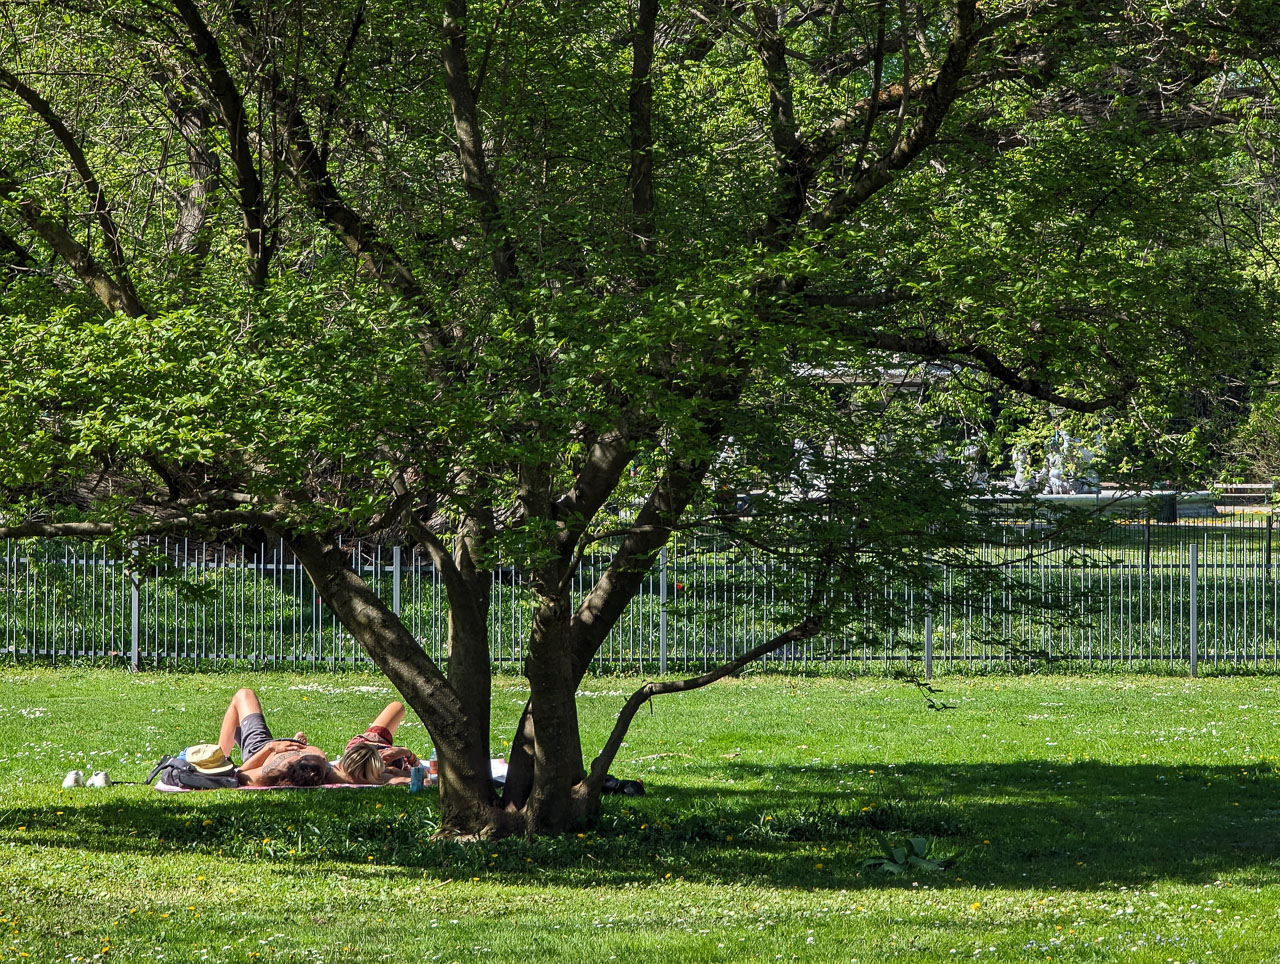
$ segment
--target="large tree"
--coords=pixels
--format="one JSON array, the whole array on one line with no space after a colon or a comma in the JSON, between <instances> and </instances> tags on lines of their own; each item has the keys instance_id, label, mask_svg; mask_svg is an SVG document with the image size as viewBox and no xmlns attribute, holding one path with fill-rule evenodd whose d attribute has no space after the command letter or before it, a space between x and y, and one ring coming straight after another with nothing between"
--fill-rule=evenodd
<instances>
[{"instance_id":1,"label":"large tree","mask_svg":"<svg viewBox=\"0 0 1280 964\"><path fill-rule=\"evenodd\" d=\"M461 833L560 832L596 810L602 783L636 707L655 693L700 685L775 647L806 638L880 577L920 581L971 521L964 473L944 453L972 423L998 434L1020 404L1084 416L1165 397L1217 377L1250 346L1257 302L1232 262L1204 238L1224 132L1260 101L1252 77L1280 30L1269 3L868 0L772 4L709 0L615 4L260 0L9 0L0 32L0 329L11 350L0 362L0 536L85 536L124 541L179 528L259 528L284 541L306 566L324 599L425 723L440 755L443 827ZM573 697L589 663L674 529L696 519L788 552L793 620L768 644L697 680L648 685L627 703L603 751L587 760ZM428 548L449 600L448 665L439 667L355 571L337 536L396 530ZM525 666L530 691L501 796L489 783L490 571L500 553L518 562L531 611ZM593 586L572 591L582 554L607 547L612 559Z\"/></svg>"}]
</instances>

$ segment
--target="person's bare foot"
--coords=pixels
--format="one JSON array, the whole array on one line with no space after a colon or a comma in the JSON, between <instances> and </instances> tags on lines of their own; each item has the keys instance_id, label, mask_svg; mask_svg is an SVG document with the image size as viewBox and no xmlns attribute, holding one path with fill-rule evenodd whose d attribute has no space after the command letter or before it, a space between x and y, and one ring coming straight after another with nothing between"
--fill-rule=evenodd
<instances>
[{"instance_id":1,"label":"person's bare foot","mask_svg":"<svg viewBox=\"0 0 1280 964\"><path fill-rule=\"evenodd\" d=\"M294 740L305 744L308 742L305 733L299 732L295 735Z\"/></svg>"}]
</instances>

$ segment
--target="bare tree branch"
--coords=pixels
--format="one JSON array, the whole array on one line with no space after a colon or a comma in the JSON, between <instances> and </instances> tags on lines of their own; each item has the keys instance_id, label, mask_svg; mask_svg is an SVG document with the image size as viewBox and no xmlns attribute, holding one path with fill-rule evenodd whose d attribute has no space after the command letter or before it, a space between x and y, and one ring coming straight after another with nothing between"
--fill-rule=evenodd
<instances>
[{"instance_id":1,"label":"bare tree branch","mask_svg":"<svg viewBox=\"0 0 1280 964\"><path fill-rule=\"evenodd\" d=\"M746 652L737 658L707 673L688 679L647 683L634 692L624 705L610 735L600 753L592 762L586 781L588 792L598 793L619 750L637 711L653 697L672 693L687 692L706 686L731 674L760 658L783 647L812 637L821 630L823 619L819 616L810 616L795 626Z\"/></svg>"}]
</instances>

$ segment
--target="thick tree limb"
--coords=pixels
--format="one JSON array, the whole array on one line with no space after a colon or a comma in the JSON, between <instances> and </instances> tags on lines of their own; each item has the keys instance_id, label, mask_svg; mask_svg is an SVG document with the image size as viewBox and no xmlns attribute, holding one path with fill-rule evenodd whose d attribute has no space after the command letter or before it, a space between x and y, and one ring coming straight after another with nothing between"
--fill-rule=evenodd
<instances>
[{"instance_id":1,"label":"thick tree limb","mask_svg":"<svg viewBox=\"0 0 1280 964\"><path fill-rule=\"evenodd\" d=\"M484 636L486 629L482 614L477 610L473 596L455 560L440 538L427 527L412 507L414 495L401 478L394 483L398 494L395 503L400 509L400 517L411 535L426 548L439 575L449 602L451 617L456 613L458 619L466 621L466 631L474 636Z\"/></svg>"},{"instance_id":2,"label":"thick tree limb","mask_svg":"<svg viewBox=\"0 0 1280 964\"><path fill-rule=\"evenodd\" d=\"M85 521L69 522L30 522L0 526L0 538L19 538L102 537L119 533L131 536L144 536L158 534L188 527L205 528L230 528L243 525L265 527L278 523L281 517L279 513L261 510L228 509L134 521L124 524Z\"/></svg>"},{"instance_id":3,"label":"thick tree limb","mask_svg":"<svg viewBox=\"0 0 1280 964\"><path fill-rule=\"evenodd\" d=\"M490 820L496 801L489 779L489 757L488 700L478 706L466 691L460 693L375 592L352 570L344 553L333 542L312 535L279 533L302 562L315 585L349 631L422 720L439 752L441 807L451 821L468 820L481 827ZM479 812L459 813L474 808Z\"/></svg>"},{"instance_id":4,"label":"thick tree limb","mask_svg":"<svg viewBox=\"0 0 1280 964\"><path fill-rule=\"evenodd\" d=\"M254 286L260 288L265 284L273 247L266 230L265 203L263 187L258 171L256 158L250 146L248 123L242 96L225 62L220 45L205 22L194 0L174 0L175 7L187 28L197 55L202 64L227 132L232 162L236 177L239 204L245 228L245 242L250 264L250 276Z\"/></svg>"},{"instance_id":5,"label":"thick tree limb","mask_svg":"<svg viewBox=\"0 0 1280 964\"><path fill-rule=\"evenodd\" d=\"M570 622L574 674L579 678L647 575L658 552L667 541L680 515L700 488L710 465L709 459L695 462L672 461L653 490L605 572L581 601Z\"/></svg>"},{"instance_id":6,"label":"thick tree limb","mask_svg":"<svg viewBox=\"0 0 1280 964\"><path fill-rule=\"evenodd\" d=\"M752 7L756 33L754 39L756 51L764 67L769 101L770 134L775 155L777 203L769 210L763 234L777 244L782 244L797 223L804 205L806 195L816 169L806 161L807 150L801 141L795 113L794 95L785 44L778 28L776 6L759 3Z\"/></svg>"},{"instance_id":7,"label":"thick tree limb","mask_svg":"<svg viewBox=\"0 0 1280 964\"><path fill-rule=\"evenodd\" d=\"M630 411L625 413L614 428L597 436L586 451L574 483L554 504L554 519L563 526L555 538L557 548L562 555L573 545L581 548L583 536L592 519L613 492L619 480L634 456L634 442L650 420L642 413ZM572 574L572 564L566 577Z\"/></svg>"},{"instance_id":8,"label":"thick tree limb","mask_svg":"<svg viewBox=\"0 0 1280 964\"><path fill-rule=\"evenodd\" d=\"M128 313L141 313L139 298L130 277L120 239L120 233L104 191L79 143L56 111L41 95L10 72L0 66L0 86L10 90L26 103L51 131L71 161L88 199L90 211L102 231L108 258L115 272L116 284L126 298L137 310Z\"/></svg>"},{"instance_id":9,"label":"thick tree limb","mask_svg":"<svg viewBox=\"0 0 1280 964\"><path fill-rule=\"evenodd\" d=\"M636 34L633 43L633 60L629 93L630 139L630 167L629 178L634 232L639 253L647 258L656 251L656 228L653 215L655 203L653 168L653 136L652 127L653 83L650 75L653 63L658 0L639 0Z\"/></svg>"},{"instance_id":10,"label":"thick tree limb","mask_svg":"<svg viewBox=\"0 0 1280 964\"><path fill-rule=\"evenodd\" d=\"M497 190L491 175L484 149L474 89L471 82L467 48L468 7L466 0L444 0L444 30L445 44L442 52L446 90L458 139L458 149L466 191L478 208L485 236L490 246L490 254L496 278L503 285L515 280L519 275L514 242L504 223Z\"/></svg>"},{"instance_id":11,"label":"thick tree limb","mask_svg":"<svg viewBox=\"0 0 1280 964\"><path fill-rule=\"evenodd\" d=\"M211 125L209 111L201 104L177 92L171 78L162 77L165 98L174 116L177 132L185 144L191 178L190 184L179 192L177 220L168 246L169 250L193 257L197 271L208 255L211 243L210 220L213 195L221 169L218 155L209 142Z\"/></svg>"},{"instance_id":12,"label":"thick tree limb","mask_svg":"<svg viewBox=\"0 0 1280 964\"><path fill-rule=\"evenodd\" d=\"M38 201L23 195L12 172L0 164L0 198L7 198L15 204L19 215L44 242L48 244L98 300L112 312L119 312L135 317L142 317L145 312L132 290L123 285L101 266L90 250L75 240L67 229L46 215Z\"/></svg>"},{"instance_id":13,"label":"thick tree limb","mask_svg":"<svg viewBox=\"0 0 1280 964\"><path fill-rule=\"evenodd\" d=\"M295 106L282 99L276 106L285 122L287 149L292 177L310 208L352 254L366 274L382 283L387 289L399 294L421 307L427 305L422 289L412 271L393 246L384 240L378 228L347 203L333 180L320 151L313 141L303 115ZM441 345L441 333L437 330L432 334L433 348ZM277 90L276 97L287 96Z\"/></svg>"}]
</instances>

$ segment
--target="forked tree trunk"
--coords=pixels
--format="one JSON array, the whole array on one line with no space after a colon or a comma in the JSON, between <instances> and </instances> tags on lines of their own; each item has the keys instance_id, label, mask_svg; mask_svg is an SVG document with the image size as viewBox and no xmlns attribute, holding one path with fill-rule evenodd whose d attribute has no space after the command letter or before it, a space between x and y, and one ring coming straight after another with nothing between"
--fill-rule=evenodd
<instances>
[{"instance_id":1,"label":"forked tree trunk","mask_svg":"<svg viewBox=\"0 0 1280 964\"><path fill-rule=\"evenodd\" d=\"M671 527L705 477L707 462L673 462L637 517L636 524L606 572L575 612L567 588L572 556L565 545L529 576L528 587L535 601L525 667L531 693L513 739L507 783L499 799L489 780L490 650L488 636L489 574L475 567L470 545L484 537L482 527L463 529L454 556L437 558L448 572L445 583L450 605L449 636L450 658L447 679L401 622L353 570L341 550L306 536L290 541L323 595L346 626L426 725L439 755L442 831L459 835L562 834L598 813L604 761L597 759L589 779L579 730L576 691L599 645L639 589ZM552 506L539 504L537 510L550 514Z\"/></svg>"},{"instance_id":2,"label":"forked tree trunk","mask_svg":"<svg viewBox=\"0 0 1280 964\"><path fill-rule=\"evenodd\" d=\"M517 821L501 807L491 783L488 690L483 693L483 706L478 706L453 687L399 619L351 568L344 554L332 543L304 535L287 540L315 583L320 594L425 725L437 752L440 779L441 829L446 833L464 836L506 835L519 829ZM452 645L487 647L487 639L454 639ZM450 628L453 634L464 633L460 620Z\"/></svg>"},{"instance_id":3,"label":"forked tree trunk","mask_svg":"<svg viewBox=\"0 0 1280 964\"><path fill-rule=\"evenodd\" d=\"M425 725L437 752L440 782L441 832L463 838L565 833L598 805L598 794L586 794L581 784L584 772L575 696L578 679L567 644L568 600L565 595L541 598L535 610L527 666L531 698L539 723L533 751L536 766L514 773L518 802L500 799L490 780L489 687L476 687L473 674L451 671L448 680L399 619L350 566L344 553L331 542L296 536L287 540L328 604ZM473 632L484 624L457 618L450 621L450 648L462 664L475 663L476 652L488 652L488 639Z\"/></svg>"}]
</instances>

